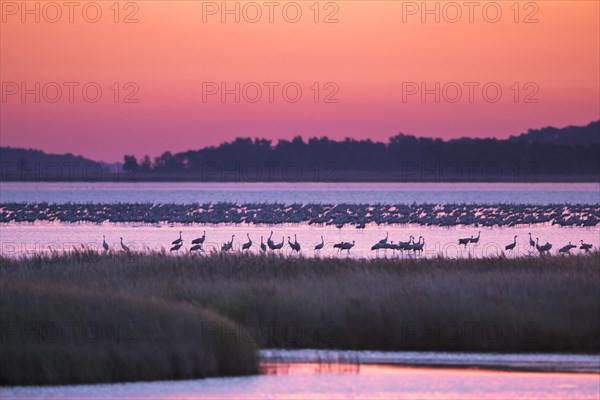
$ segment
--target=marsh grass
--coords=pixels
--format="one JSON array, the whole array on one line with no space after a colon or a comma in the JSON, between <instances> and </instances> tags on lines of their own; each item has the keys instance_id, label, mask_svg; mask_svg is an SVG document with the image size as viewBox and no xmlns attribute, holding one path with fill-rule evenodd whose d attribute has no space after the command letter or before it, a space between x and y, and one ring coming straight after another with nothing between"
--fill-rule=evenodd
<instances>
[{"instance_id":1,"label":"marsh grass","mask_svg":"<svg viewBox=\"0 0 600 400\"><path fill-rule=\"evenodd\" d=\"M225 342L219 332L224 330L233 331L237 329L232 322L209 310L186 303L177 303L125 293L72 285L18 281L3 278L0 287L0 310L2 330L0 344L0 385L44 385L199 378L213 376L252 374L258 371L257 347L250 341Z\"/></svg>"},{"instance_id":2,"label":"marsh grass","mask_svg":"<svg viewBox=\"0 0 600 400\"><path fill-rule=\"evenodd\" d=\"M0 258L2 282L2 320L8 312L14 319L29 312L33 321L47 315L44 307L53 304L51 318L59 318L67 313L80 314L93 309L110 293L109 304L98 308L106 323L138 313L143 340L160 319L162 337L151 347L160 363L145 354L151 348L141 346L114 363L138 359L140 365L162 365L171 353L201 361L214 352L212 360L236 360L208 371L188 369L176 374L167 366L162 379L200 375L251 372L253 359L246 350L254 341L261 347L510 352L600 352L600 252L562 257L458 259L328 259L240 254L181 255L171 256L163 252L138 254L117 253L101 254L83 251L40 255L19 259ZM202 328L197 321L215 321L226 327L210 338L224 344L221 349L212 342L198 350L196 339ZM16 350L2 369L12 372L23 357ZM37 293L55 287L63 294L51 296L52 300L42 301ZM132 364L121 366L122 374L105 378L129 377ZM67 364L76 366L86 364L84 352L80 358L70 360ZM153 379L163 373L145 372L143 378ZM55 365L56 372L68 367L64 364ZM194 351L203 353L196 356L187 353Z\"/></svg>"}]
</instances>

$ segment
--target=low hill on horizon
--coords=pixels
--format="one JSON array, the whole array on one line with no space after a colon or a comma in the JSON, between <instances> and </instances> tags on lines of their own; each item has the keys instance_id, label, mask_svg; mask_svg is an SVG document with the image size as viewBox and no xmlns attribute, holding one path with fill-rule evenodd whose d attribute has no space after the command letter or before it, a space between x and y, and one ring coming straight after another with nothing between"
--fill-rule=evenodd
<instances>
[{"instance_id":1,"label":"low hill on horizon","mask_svg":"<svg viewBox=\"0 0 600 400\"><path fill-rule=\"evenodd\" d=\"M25 181L29 180L38 181L60 181L93 179L102 180L102 176L106 176L111 170L111 166L105 163L96 161L80 156L69 153L63 154L56 154L46 153L41 150L7 147L0 147L0 180L5 181L10 180Z\"/></svg>"}]
</instances>

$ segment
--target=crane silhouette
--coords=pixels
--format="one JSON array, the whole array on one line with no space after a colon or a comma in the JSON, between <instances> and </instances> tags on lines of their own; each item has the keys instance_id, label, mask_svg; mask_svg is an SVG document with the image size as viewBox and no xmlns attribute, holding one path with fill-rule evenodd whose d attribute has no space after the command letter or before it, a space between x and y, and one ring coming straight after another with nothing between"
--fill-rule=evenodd
<instances>
[{"instance_id":1,"label":"crane silhouette","mask_svg":"<svg viewBox=\"0 0 600 400\"><path fill-rule=\"evenodd\" d=\"M321 242L316 245L315 245L314 249L315 251L323 249L324 245L324 240L322 235L321 237Z\"/></svg>"},{"instance_id":2,"label":"crane silhouette","mask_svg":"<svg viewBox=\"0 0 600 400\"><path fill-rule=\"evenodd\" d=\"M183 241L180 242L171 247L170 249L171 253L173 251L177 251L182 247L183 243Z\"/></svg>"},{"instance_id":3,"label":"crane silhouette","mask_svg":"<svg viewBox=\"0 0 600 400\"><path fill-rule=\"evenodd\" d=\"M123 243L123 239L121 236L120 240L120 244L123 251L130 252L130 248Z\"/></svg>"},{"instance_id":4,"label":"crane silhouette","mask_svg":"<svg viewBox=\"0 0 600 400\"><path fill-rule=\"evenodd\" d=\"M105 235L103 235L103 241L102 246L105 252L107 252L109 250L109 246L105 239Z\"/></svg>"},{"instance_id":5,"label":"crane silhouette","mask_svg":"<svg viewBox=\"0 0 600 400\"><path fill-rule=\"evenodd\" d=\"M382 244L386 244L388 240L389 233L387 231L386 233L386 237L380 240L378 243Z\"/></svg>"},{"instance_id":6,"label":"crane silhouette","mask_svg":"<svg viewBox=\"0 0 600 400\"><path fill-rule=\"evenodd\" d=\"M195 239L190 243L195 244L197 244L202 245L204 243L206 236L205 230L203 233L203 236Z\"/></svg>"},{"instance_id":7,"label":"crane silhouette","mask_svg":"<svg viewBox=\"0 0 600 400\"><path fill-rule=\"evenodd\" d=\"M404 246L404 249L408 251L413 250L414 250L415 243L414 242L414 236L410 236L410 240L409 243ZM420 237L419 240L420 242Z\"/></svg>"},{"instance_id":8,"label":"crane silhouette","mask_svg":"<svg viewBox=\"0 0 600 400\"><path fill-rule=\"evenodd\" d=\"M191 252L196 251L204 251L202 247L202 244L195 244L195 245L191 247L189 251Z\"/></svg>"},{"instance_id":9,"label":"crane silhouette","mask_svg":"<svg viewBox=\"0 0 600 400\"><path fill-rule=\"evenodd\" d=\"M459 238L458 240L458 244L460 245L464 245L465 247L473 240L473 236L469 237L471 238Z\"/></svg>"},{"instance_id":10,"label":"crane silhouette","mask_svg":"<svg viewBox=\"0 0 600 400\"><path fill-rule=\"evenodd\" d=\"M282 241L281 242L277 244L273 244L273 246L272 250L281 250L283 247L285 243L284 237L282 237Z\"/></svg>"},{"instance_id":11,"label":"crane silhouette","mask_svg":"<svg viewBox=\"0 0 600 400\"><path fill-rule=\"evenodd\" d=\"M509 251L513 251L515 249L517 241L516 240L518 236L516 235L515 234L513 243L509 244L505 246L505 250Z\"/></svg>"},{"instance_id":12,"label":"crane silhouette","mask_svg":"<svg viewBox=\"0 0 600 400\"><path fill-rule=\"evenodd\" d=\"M266 252L267 248L264 242L263 241L263 236L261 236L261 240L260 247L261 251Z\"/></svg>"},{"instance_id":13,"label":"crane silhouette","mask_svg":"<svg viewBox=\"0 0 600 400\"><path fill-rule=\"evenodd\" d=\"M177 245L181 243L182 243L182 231L179 231L179 238L175 240L170 244L174 245Z\"/></svg>"},{"instance_id":14,"label":"crane silhouette","mask_svg":"<svg viewBox=\"0 0 600 400\"><path fill-rule=\"evenodd\" d=\"M398 246L397 244L396 248L401 251L405 250L407 246L409 246L414 239L414 236L410 235L409 237L409 241L405 242L399 241Z\"/></svg>"},{"instance_id":15,"label":"crane silhouette","mask_svg":"<svg viewBox=\"0 0 600 400\"><path fill-rule=\"evenodd\" d=\"M371 249L373 251L378 251L378 250L383 248L384 245L379 242L378 242L372 246Z\"/></svg>"},{"instance_id":16,"label":"crane silhouette","mask_svg":"<svg viewBox=\"0 0 600 400\"><path fill-rule=\"evenodd\" d=\"M298 252L301 250L301 246L300 245L297 241L296 234L295 236L295 240L292 244L290 236L288 236L288 243L292 250L292 252L294 251Z\"/></svg>"},{"instance_id":17,"label":"crane silhouette","mask_svg":"<svg viewBox=\"0 0 600 400\"><path fill-rule=\"evenodd\" d=\"M414 244L412 250L416 253L417 251L422 252L425 244L425 238L421 236L420 235L418 243ZM421 239L423 239L423 240L421 243Z\"/></svg>"},{"instance_id":18,"label":"crane silhouette","mask_svg":"<svg viewBox=\"0 0 600 400\"><path fill-rule=\"evenodd\" d=\"M233 245L233 243L235 235L232 235L231 241L223 243L222 247L222 251L226 252L232 249Z\"/></svg>"},{"instance_id":19,"label":"crane silhouette","mask_svg":"<svg viewBox=\"0 0 600 400\"><path fill-rule=\"evenodd\" d=\"M247 250L251 248L253 242L252 241L248 233L247 232L248 242L244 243L242 247L242 250Z\"/></svg>"},{"instance_id":20,"label":"crane silhouette","mask_svg":"<svg viewBox=\"0 0 600 400\"><path fill-rule=\"evenodd\" d=\"M591 244L587 244L582 240L579 242L581 243L580 250L584 250L586 253L590 251L590 249L594 246Z\"/></svg>"},{"instance_id":21,"label":"crane silhouette","mask_svg":"<svg viewBox=\"0 0 600 400\"><path fill-rule=\"evenodd\" d=\"M352 241L352 243L348 242L342 242L334 244L333 248L338 248L340 252L343 250L347 250L349 254L350 249L355 246L355 241Z\"/></svg>"},{"instance_id":22,"label":"crane silhouette","mask_svg":"<svg viewBox=\"0 0 600 400\"><path fill-rule=\"evenodd\" d=\"M472 235L470 239L470 241L469 239L470 243L474 243L477 244L479 242L480 236L481 231L478 231L478 236L475 238L474 239Z\"/></svg>"},{"instance_id":23,"label":"crane silhouette","mask_svg":"<svg viewBox=\"0 0 600 400\"><path fill-rule=\"evenodd\" d=\"M577 246L572 244L570 241L569 244L564 246L563 247L559 249L559 253L569 253L570 255L570 251L572 248L576 248Z\"/></svg>"},{"instance_id":24,"label":"crane silhouette","mask_svg":"<svg viewBox=\"0 0 600 400\"><path fill-rule=\"evenodd\" d=\"M529 243L530 247L534 248L536 247L536 243L532 238L532 236L530 232L529 235Z\"/></svg>"},{"instance_id":25,"label":"crane silhouette","mask_svg":"<svg viewBox=\"0 0 600 400\"><path fill-rule=\"evenodd\" d=\"M549 251L552 247L552 245L551 244L547 242L547 243L541 246L539 244L539 238L536 238L536 248L540 254L548 253L549 255Z\"/></svg>"},{"instance_id":26,"label":"crane silhouette","mask_svg":"<svg viewBox=\"0 0 600 400\"><path fill-rule=\"evenodd\" d=\"M353 239L352 243L349 242L345 242L341 243L340 250L341 251L346 249L349 254L350 249L355 246L355 242Z\"/></svg>"},{"instance_id":27,"label":"crane silhouette","mask_svg":"<svg viewBox=\"0 0 600 400\"><path fill-rule=\"evenodd\" d=\"M272 232L271 230L270 235L267 240L267 246L268 246L270 250L275 250L275 245L272 239L273 234L273 230Z\"/></svg>"}]
</instances>

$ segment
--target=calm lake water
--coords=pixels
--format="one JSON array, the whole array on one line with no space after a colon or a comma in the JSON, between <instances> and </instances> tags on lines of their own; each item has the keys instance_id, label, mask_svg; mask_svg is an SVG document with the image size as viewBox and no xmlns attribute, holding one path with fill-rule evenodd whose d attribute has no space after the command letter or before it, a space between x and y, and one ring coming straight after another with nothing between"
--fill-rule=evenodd
<instances>
[{"instance_id":1,"label":"calm lake water","mask_svg":"<svg viewBox=\"0 0 600 400\"><path fill-rule=\"evenodd\" d=\"M434 203L439 204L463 203L482 204L510 203L529 204L600 204L600 183L372 183L107 183L103 182L93 183L78 182L66 183L2 182L0 186L0 203L12 202L87 203L133 203L138 202L187 204L216 202L249 203L314 203L337 204L343 203L386 204Z\"/></svg>"},{"instance_id":2,"label":"calm lake water","mask_svg":"<svg viewBox=\"0 0 600 400\"><path fill-rule=\"evenodd\" d=\"M236 235L233 250L239 250L249 234L253 242L251 252L258 252L261 236L265 242L272 229L275 244L285 238L286 244L282 252L290 253L286 237L296 235L305 256L349 256L333 248L334 243L355 241L355 246L350 253L351 257L398 256L406 257L409 255L389 250L371 251L371 246L389 233L389 242L409 241L409 235L426 238L422 257L479 257L499 255L517 234L517 247L509 254L516 256L538 253L529 244L529 232L543 244L549 241L553 246L551 254L569 243L579 245L581 240L597 248L600 244L600 227L563 227L547 225L519 226L507 228L481 228L458 226L449 228L411 225L382 225L370 224L362 231L348 225L341 229L330 226L299 224L271 226L222 224L218 225L128 224L105 223L101 225L83 223L69 224L41 222L0 224L0 252L6 256L16 256L56 250L69 251L82 245L100 250L103 234L113 251L120 251L120 237L131 249L142 250L170 249L172 241L183 231L184 245L179 253L189 250L191 240L207 232L207 237L204 247L206 251L220 250L222 244ZM0 202L48 202L52 203L81 202L103 203L126 202L197 203L226 201L240 204L248 202L266 203L394 203L529 203L533 204L570 203L600 204L600 185L595 183L559 184L491 184L475 183L465 184L429 183L425 184L399 183L347 183L341 184L313 183L77 183L1 183ZM477 235L480 229L482 237L477 245L459 246L458 239ZM325 242L325 250L314 253L314 246L321 241L322 235ZM581 251L577 247L572 253Z\"/></svg>"},{"instance_id":3,"label":"calm lake water","mask_svg":"<svg viewBox=\"0 0 600 400\"><path fill-rule=\"evenodd\" d=\"M283 361L273 362L270 358L281 355L282 351L263 351L263 374L255 376L178 381L43 387L12 387L0 389L2 399L75 399L84 398L107 399L137 398L168 399L180 398L191 399L342 399L349 398L384 399L597 399L600 388L599 360L597 355L513 355L422 353L383 353L354 351L333 358L339 360L350 355L365 363L332 362L313 350L287 352L283 357L294 361ZM432 367L423 362L420 368L395 364L406 362L407 358L415 360L425 359L429 363L461 363L467 365L493 365L502 368L526 365L533 368L550 366L560 370L561 364L568 365L567 370L594 367L594 372L571 373L557 372L525 372L439 367ZM314 362L315 353L322 361ZM385 360L386 364L372 363Z\"/></svg>"}]
</instances>

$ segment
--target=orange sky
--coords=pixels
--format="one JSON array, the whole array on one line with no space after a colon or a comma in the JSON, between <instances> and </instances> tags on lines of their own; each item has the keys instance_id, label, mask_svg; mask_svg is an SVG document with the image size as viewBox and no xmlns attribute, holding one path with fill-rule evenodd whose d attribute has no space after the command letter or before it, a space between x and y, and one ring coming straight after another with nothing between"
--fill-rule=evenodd
<instances>
[{"instance_id":1,"label":"orange sky","mask_svg":"<svg viewBox=\"0 0 600 400\"><path fill-rule=\"evenodd\" d=\"M274 2L273 22L269 22L269 9L265 2L239 2L240 22L236 24L234 15L222 15L221 2L181 1L120 2L116 24L113 1L96 1L102 13L97 23L87 22L95 17L94 7L83 1L73 10L73 23L69 22L69 8L61 6L61 18L48 2L26 2L31 10L39 3L39 23L35 14L23 14L22 2L2 1L0 76L2 82L1 145L38 148L53 152L71 152L106 161L119 161L124 153L157 155L165 150L178 151L215 144L240 136L290 139L293 135L368 138L382 141L399 132L447 138L463 136L506 136L549 125L585 124L600 117L599 1L518 1L519 16L515 15L514 1L476 2L471 22L466 2L426 2L427 9L440 9L440 23L435 23L435 14L423 15L422 2L384 1L356 1L318 2L318 23L315 19L315 1ZM236 104L233 93L222 102L218 93L203 100L203 83L224 83L230 88L240 81L240 102ZM64 88L56 104L53 84L40 91L40 102L36 104L33 93L21 98L21 83L32 89L37 81L42 87L51 81ZM440 81L439 103L433 93L422 99L419 93L402 96L411 81L432 88ZM97 103L85 101L80 87L94 81L103 91ZM302 97L295 103L285 100L281 88L290 81L302 90ZM503 91L497 102L486 101L481 88L490 82ZM245 97L241 87L255 81L262 89L262 95L254 104L255 87L248 85ZM64 82L79 82L71 103ZM123 103L124 96L137 86L136 103ZM323 103L325 96L335 90L336 103ZM464 82L475 82L473 102ZM265 82L275 82L272 103ZM138 22L124 24L125 17L133 12ZM250 22L258 8L263 14L257 23ZM119 102L114 102L115 81L119 83ZM296 7L302 12L298 22L292 24ZM323 23L326 16L332 13L337 22ZM449 101L457 96L456 87L463 88L457 102ZM320 90L317 104L314 100L316 82ZM502 13L494 24L496 4ZM520 87L518 103L514 99L516 87ZM535 103L523 102L529 93ZM463 15L452 23L458 9ZM227 7L233 10L236 2L227 2ZM539 22L524 23L528 17Z\"/></svg>"}]
</instances>

